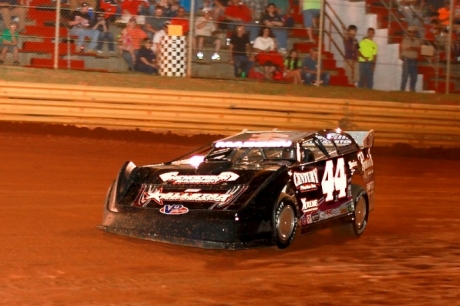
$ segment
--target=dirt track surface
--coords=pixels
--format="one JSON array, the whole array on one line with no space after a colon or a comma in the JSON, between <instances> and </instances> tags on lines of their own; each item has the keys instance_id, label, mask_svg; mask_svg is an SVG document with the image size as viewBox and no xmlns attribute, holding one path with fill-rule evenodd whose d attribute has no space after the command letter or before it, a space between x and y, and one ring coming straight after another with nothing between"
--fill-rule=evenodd
<instances>
[{"instance_id":1,"label":"dirt track surface","mask_svg":"<svg viewBox=\"0 0 460 306\"><path fill-rule=\"evenodd\" d=\"M376 185L376 208L371 215L368 228L360 239L350 240L336 237L328 230L296 239L291 247L281 251L273 248L238 251L205 250L131 239L98 231L95 227L101 222L103 201L108 187L125 160L132 160L139 165L167 160L209 141L212 137L181 138L172 136L154 137L144 133L107 132L45 126L0 124L0 174L2 181L0 188L0 305L7 305L214 305L368 305L372 304L403 305L460 305L460 230L459 160L433 157L432 151L409 157L391 155L391 150L374 150Z\"/></svg>"}]
</instances>

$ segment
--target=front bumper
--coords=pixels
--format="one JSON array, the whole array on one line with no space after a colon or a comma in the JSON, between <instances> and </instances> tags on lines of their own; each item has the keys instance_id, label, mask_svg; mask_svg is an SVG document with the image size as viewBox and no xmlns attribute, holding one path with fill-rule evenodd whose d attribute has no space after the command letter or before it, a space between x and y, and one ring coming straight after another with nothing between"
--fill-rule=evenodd
<instances>
[{"instance_id":1,"label":"front bumper","mask_svg":"<svg viewBox=\"0 0 460 306\"><path fill-rule=\"evenodd\" d=\"M248 226L247 222L235 220L235 211L211 211L207 210L191 211L187 214L170 216L160 213L158 209L149 209L125 207L118 206L118 212L113 212L107 209L105 204L102 224L96 228L107 232L142 239L175 244L196 247L211 249L227 249L234 250L275 245L275 240L268 235L261 236L247 231Z\"/></svg>"}]
</instances>

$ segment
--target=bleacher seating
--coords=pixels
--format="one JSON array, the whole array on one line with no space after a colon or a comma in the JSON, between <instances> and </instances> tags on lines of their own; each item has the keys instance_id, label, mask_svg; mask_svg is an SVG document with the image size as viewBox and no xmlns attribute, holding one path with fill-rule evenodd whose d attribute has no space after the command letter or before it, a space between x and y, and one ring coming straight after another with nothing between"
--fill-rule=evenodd
<instances>
[{"instance_id":1,"label":"bleacher seating","mask_svg":"<svg viewBox=\"0 0 460 306\"><path fill-rule=\"evenodd\" d=\"M33 21L26 25L26 34L27 38L22 45L21 53L31 53L29 67L46 68L54 67L54 43L56 14L54 4L50 4L50 0L31 0L28 12L28 19ZM67 30L62 23L59 29L60 42L58 48L58 68L64 68L94 70L100 68L88 65L84 57L97 59L95 54L75 52L75 48L72 37L67 38ZM404 35L404 21L398 23L389 17L388 9L382 5L381 0L365 0L368 13L377 14L378 26L382 28L388 28L389 43L400 43ZM303 26L302 14L297 1L289 0L293 9L293 16L296 26L289 32L289 46L295 48L303 57L307 56L311 48L317 45L303 42L308 36ZM225 46L222 51L223 57L220 62L193 62L192 76L202 77L233 78L232 66L227 63ZM338 86L350 86L343 70L340 66L341 58L335 58L333 53L323 51L323 66L331 75L331 85ZM432 90L435 77L443 74L442 68L438 67L437 74L434 66L427 62L425 57L420 57L421 62L419 73L424 75L425 89ZM400 15L395 6L391 9L395 17ZM94 59L91 63L98 63ZM108 69L99 69L103 72ZM64 10L68 12L64 4ZM219 69L223 73L217 73ZM119 57L120 62L124 61Z\"/></svg>"}]
</instances>

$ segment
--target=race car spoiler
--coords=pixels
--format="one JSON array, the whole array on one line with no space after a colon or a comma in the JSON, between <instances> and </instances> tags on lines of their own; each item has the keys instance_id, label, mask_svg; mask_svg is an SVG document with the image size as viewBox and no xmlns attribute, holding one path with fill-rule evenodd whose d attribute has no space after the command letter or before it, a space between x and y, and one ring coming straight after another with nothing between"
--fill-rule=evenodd
<instances>
[{"instance_id":1,"label":"race car spoiler","mask_svg":"<svg viewBox=\"0 0 460 306\"><path fill-rule=\"evenodd\" d=\"M373 146L374 142L374 130L369 130L371 131L344 131L348 134L353 137L353 138L359 146L361 149L366 148L370 148Z\"/></svg>"}]
</instances>

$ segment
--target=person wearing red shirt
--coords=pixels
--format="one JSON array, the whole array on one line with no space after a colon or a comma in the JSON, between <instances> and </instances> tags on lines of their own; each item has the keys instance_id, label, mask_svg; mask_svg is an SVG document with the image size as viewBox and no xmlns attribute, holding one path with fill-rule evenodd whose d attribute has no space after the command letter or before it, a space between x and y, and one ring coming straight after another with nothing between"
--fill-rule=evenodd
<instances>
[{"instance_id":1,"label":"person wearing red shirt","mask_svg":"<svg viewBox=\"0 0 460 306\"><path fill-rule=\"evenodd\" d=\"M177 16L171 19L170 22L171 25L180 25L182 26L182 30L184 36L185 35L189 32L189 20L185 15L185 8L181 6L180 6L177 11Z\"/></svg>"},{"instance_id":2,"label":"person wearing red shirt","mask_svg":"<svg viewBox=\"0 0 460 306\"><path fill-rule=\"evenodd\" d=\"M252 17L252 13L248 6L238 0L231 0L230 5L225 9L224 14L225 22L229 22L228 26L230 30L234 30L237 25L244 25L249 33L250 40L253 41L257 37L258 31L258 26L254 24Z\"/></svg>"},{"instance_id":3,"label":"person wearing red shirt","mask_svg":"<svg viewBox=\"0 0 460 306\"><path fill-rule=\"evenodd\" d=\"M122 14L133 15L139 15L139 7L142 6L146 6L146 2L145 1L137 0L123 0L121 4L121 5Z\"/></svg>"},{"instance_id":4,"label":"person wearing red shirt","mask_svg":"<svg viewBox=\"0 0 460 306\"><path fill-rule=\"evenodd\" d=\"M230 5L225 9L224 14L225 18L233 22L242 23L248 23L252 21L252 14L249 8L245 4L240 2L240 0L232 0Z\"/></svg>"}]
</instances>

